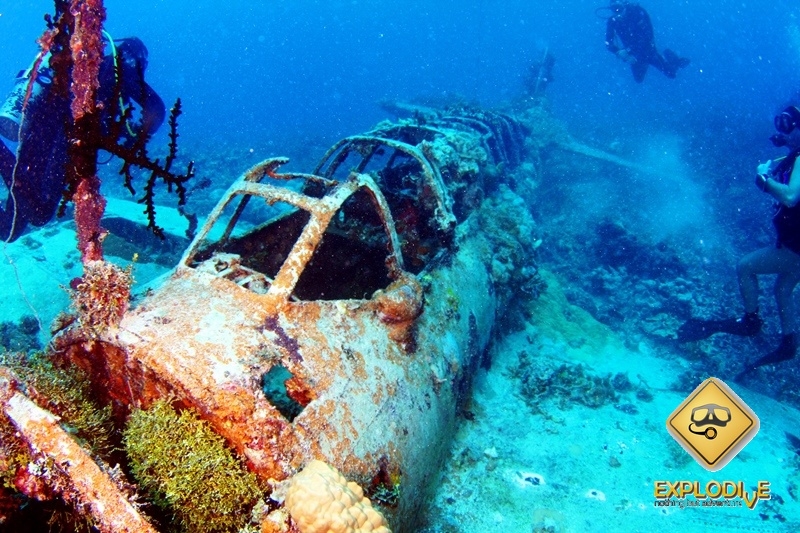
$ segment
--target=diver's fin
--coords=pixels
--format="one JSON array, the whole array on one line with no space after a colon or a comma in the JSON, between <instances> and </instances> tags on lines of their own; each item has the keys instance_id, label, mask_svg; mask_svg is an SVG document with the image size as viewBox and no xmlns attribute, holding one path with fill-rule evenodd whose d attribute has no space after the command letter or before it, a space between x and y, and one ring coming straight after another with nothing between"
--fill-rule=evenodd
<instances>
[{"instance_id":1,"label":"diver's fin","mask_svg":"<svg viewBox=\"0 0 800 533\"><path fill-rule=\"evenodd\" d=\"M691 342L705 339L716 333L726 333L741 336L755 336L760 332L763 322L757 313L747 313L743 317L735 319L715 320L704 320L691 318L679 327L677 334L677 338L678 342Z\"/></svg>"},{"instance_id":2,"label":"diver's fin","mask_svg":"<svg viewBox=\"0 0 800 533\"><path fill-rule=\"evenodd\" d=\"M734 378L734 381L738 381L743 377L760 367L778 363L792 359L795 357L797 350L797 339L795 334L784 335L779 346L773 351L765 355L751 364L747 365L745 369Z\"/></svg>"},{"instance_id":3,"label":"diver's fin","mask_svg":"<svg viewBox=\"0 0 800 533\"><path fill-rule=\"evenodd\" d=\"M676 53L669 49L665 49L663 55L666 62L668 64L671 71L675 72L679 69L684 68L690 64L690 59L681 57L676 54Z\"/></svg>"},{"instance_id":4,"label":"diver's fin","mask_svg":"<svg viewBox=\"0 0 800 533\"><path fill-rule=\"evenodd\" d=\"M680 57L672 51L668 49L665 49L663 55L664 59L663 72L669 78L673 79L677 76L677 71L689 65L690 61L689 59Z\"/></svg>"},{"instance_id":5,"label":"diver's fin","mask_svg":"<svg viewBox=\"0 0 800 533\"><path fill-rule=\"evenodd\" d=\"M759 359L750 366L754 369L763 366L789 360L795 357L797 350L797 342L794 334L790 334L788 335L784 335L779 346L773 351Z\"/></svg>"}]
</instances>

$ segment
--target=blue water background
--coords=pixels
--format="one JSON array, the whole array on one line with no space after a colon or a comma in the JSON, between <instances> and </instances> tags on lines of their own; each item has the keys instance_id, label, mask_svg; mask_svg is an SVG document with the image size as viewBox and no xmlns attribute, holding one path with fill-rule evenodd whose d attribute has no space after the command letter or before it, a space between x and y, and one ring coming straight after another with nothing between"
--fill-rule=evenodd
<instances>
[{"instance_id":1,"label":"blue water background","mask_svg":"<svg viewBox=\"0 0 800 533\"><path fill-rule=\"evenodd\" d=\"M604 3L568 0L559 2L467 0L412 1L327 1L293 0L262 2L242 1L107 1L107 28L114 37L138 35L150 49L149 81L169 104L179 95L183 101L182 134L188 145L197 140L247 147L265 156L302 146L323 148L342 136L363 131L388 115L377 103L384 99L426 98L434 102L453 95L494 107L519 95L527 66L548 50L556 56L555 80L550 90L554 114L567 122L574 135L591 140L628 131L669 131L683 134L746 135L764 140L770 133L772 113L796 90L800 61L799 7L794 1L664 1L643 3L653 17L658 48L670 47L693 61L674 81L651 69L644 84L635 84L625 66L603 48L604 22L594 11ZM0 92L10 86L13 75L29 63L36 50L34 41L43 29L42 14L53 10L52 1L0 2ZM770 149L766 143L753 149Z\"/></svg>"}]
</instances>

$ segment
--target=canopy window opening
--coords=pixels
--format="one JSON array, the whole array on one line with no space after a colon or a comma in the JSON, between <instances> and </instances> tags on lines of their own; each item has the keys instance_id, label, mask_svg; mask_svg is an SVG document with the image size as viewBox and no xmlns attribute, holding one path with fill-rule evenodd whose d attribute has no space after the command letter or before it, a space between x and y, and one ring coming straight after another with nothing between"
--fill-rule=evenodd
<instances>
[{"instance_id":1,"label":"canopy window opening","mask_svg":"<svg viewBox=\"0 0 800 533\"><path fill-rule=\"evenodd\" d=\"M386 288L392 281L387 263L390 252L390 243L383 220L370 192L363 187L349 197L334 215L312 257L300 277L294 291L294 296L301 300L369 299L375 291Z\"/></svg>"},{"instance_id":2,"label":"canopy window opening","mask_svg":"<svg viewBox=\"0 0 800 533\"><path fill-rule=\"evenodd\" d=\"M211 230L198 245L198 251L189 265L229 279L257 293L265 293L286 259L310 218L309 213L285 202L269 203L261 197L237 194L227 205Z\"/></svg>"}]
</instances>

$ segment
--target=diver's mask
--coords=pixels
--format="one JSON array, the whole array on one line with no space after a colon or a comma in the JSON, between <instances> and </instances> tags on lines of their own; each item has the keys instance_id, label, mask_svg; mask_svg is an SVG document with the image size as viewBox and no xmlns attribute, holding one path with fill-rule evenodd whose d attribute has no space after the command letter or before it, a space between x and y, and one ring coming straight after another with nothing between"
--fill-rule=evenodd
<instances>
[{"instance_id":1,"label":"diver's mask","mask_svg":"<svg viewBox=\"0 0 800 533\"><path fill-rule=\"evenodd\" d=\"M800 124L800 109L794 106L790 106L785 109L779 114L775 116L774 121L775 128L779 133L770 137L771 142L777 147L784 146L789 142L787 136L793 132Z\"/></svg>"}]
</instances>

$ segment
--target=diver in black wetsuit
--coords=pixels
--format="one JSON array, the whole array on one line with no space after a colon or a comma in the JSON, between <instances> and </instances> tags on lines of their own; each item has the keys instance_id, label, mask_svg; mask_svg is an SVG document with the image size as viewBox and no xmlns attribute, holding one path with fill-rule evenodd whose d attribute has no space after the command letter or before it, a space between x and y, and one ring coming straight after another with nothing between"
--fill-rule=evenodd
<instances>
[{"instance_id":1,"label":"diver in black wetsuit","mask_svg":"<svg viewBox=\"0 0 800 533\"><path fill-rule=\"evenodd\" d=\"M783 335L778 348L753 362L745 365L745 369L734 379L738 380L759 367L784 361L794 358L797 350L797 327L792 293L800 281L800 169L796 163L800 152L800 109L792 105L775 117L775 126L779 133L770 139L777 146L787 146L791 151L786 157L759 165L757 169L756 186L762 191L772 196L776 202L776 211L772 221L777 233L776 246L763 248L749 254L741 259L737 266L738 280L745 311L744 317L724 320L706 320L690 319L678 329L677 338L680 343L704 339L715 333L726 333L743 336L755 336L761 331L762 321L758 312L758 275L777 274L774 291Z\"/></svg>"},{"instance_id":2,"label":"diver in black wetsuit","mask_svg":"<svg viewBox=\"0 0 800 533\"><path fill-rule=\"evenodd\" d=\"M12 93L0 109L0 135L13 142L18 142L16 154L0 139L0 173L9 192L4 208L0 208L0 241L13 241L23 233L27 225L42 226L52 219L62 198L71 114L69 97L55 93L52 82L53 73L48 55L43 57L35 75L30 97L23 117L22 106L32 73L31 69L21 72ZM108 42L110 51L103 59L99 73L98 103L102 110L100 119L104 135L110 134L114 122L120 120L124 109L130 110L125 116L118 143L129 145L140 135L154 133L165 120L165 106L160 97L143 79L147 63L147 49L140 39L133 37Z\"/></svg>"},{"instance_id":3,"label":"diver in black wetsuit","mask_svg":"<svg viewBox=\"0 0 800 533\"><path fill-rule=\"evenodd\" d=\"M607 22L605 42L607 49L629 64L636 82L642 82L650 64L670 78L675 78L678 69L685 67L689 64L689 59L678 57L672 50L666 49L663 55L658 52L655 45L653 27L648 13L637 4L623 1L612 1L609 7L612 13Z\"/></svg>"}]
</instances>

